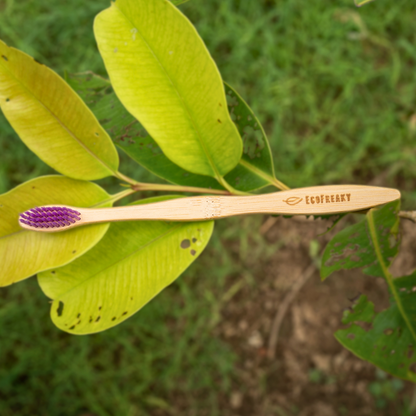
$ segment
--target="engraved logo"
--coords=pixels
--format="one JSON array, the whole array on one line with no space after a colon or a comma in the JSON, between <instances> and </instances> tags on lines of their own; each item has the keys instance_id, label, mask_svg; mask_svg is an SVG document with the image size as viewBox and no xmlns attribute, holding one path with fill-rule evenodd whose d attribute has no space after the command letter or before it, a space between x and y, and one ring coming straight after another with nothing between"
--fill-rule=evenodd
<instances>
[{"instance_id":1,"label":"engraved logo","mask_svg":"<svg viewBox=\"0 0 416 416\"><path fill-rule=\"evenodd\" d=\"M311 196L309 195L305 197L305 200L306 204L330 204L344 202L350 202L351 200L351 194L332 194L328 195L317 195Z\"/></svg>"},{"instance_id":2,"label":"engraved logo","mask_svg":"<svg viewBox=\"0 0 416 416\"><path fill-rule=\"evenodd\" d=\"M287 203L289 205L293 206L299 204L303 199L304 198L295 197L291 197L286 200L283 200L283 202Z\"/></svg>"},{"instance_id":3,"label":"engraved logo","mask_svg":"<svg viewBox=\"0 0 416 416\"><path fill-rule=\"evenodd\" d=\"M328 195L309 195L305 196L305 202L307 205L312 204L328 204L350 202L351 200L351 194L332 194ZM303 198L297 197L291 197L286 200L282 200L287 204L293 206L298 204L303 201Z\"/></svg>"}]
</instances>

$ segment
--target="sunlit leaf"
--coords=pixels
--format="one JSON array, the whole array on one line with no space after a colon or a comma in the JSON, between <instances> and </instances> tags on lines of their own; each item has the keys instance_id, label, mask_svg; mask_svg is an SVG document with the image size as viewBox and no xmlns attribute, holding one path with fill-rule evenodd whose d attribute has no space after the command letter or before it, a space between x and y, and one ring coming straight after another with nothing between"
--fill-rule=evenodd
<instances>
[{"instance_id":1,"label":"sunlit leaf","mask_svg":"<svg viewBox=\"0 0 416 416\"><path fill-rule=\"evenodd\" d=\"M390 308L375 314L373 303L367 300L367 296L361 296L357 303L351 310L346 312L343 320L343 324L351 324L348 328L337 331L335 335L338 341L357 356L372 363L392 375L411 381L416 383L416 356L415 352L416 340L415 332L416 328L416 273L400 278L394 280L394 287L398 294L399 304L396 303L392 296Z\"/></svg>"},{"instance_id":2,"label":"sunlit leaf","mask_svg":"<svg viewBox=\"0 0 416 416\"><path fill-rule=\"evenodd\" d=\"M326 278L332 273L337 270L344 269L349 269L366 266L364 273L375 276L381 276L382 272L377 261L377 254L375 250L372 235L377 235L380 242L381 253L388 266L396 255L398 251L398 245L399 241L398 232L399 219L396 215L400 207L400 201L398 200L385 205L381 208L373 208L360 222L341 231L331 240L325 249L322 260L321 275L322 279Z\"/></svg>"},{"instance_id":3,"label":"sunlit leaf","mask_svg":"<svg viewBox=\"0 0 416 416\"><path fill-rule=\"evenodd\" d=\"M179 185L218 189L225 189L214 179L207 176L199 175L188 172L169 160L158 145L151 137L143 127L124 107L114 93L109 81L95 74L87 72L73 75L68 78L68 82L80 95L91 109L118 146L134 160L156 175L168 181ZM226 180L237 190L249 192L271 184L275 181L272 157L268 140L259 122L252 111L240 96L229 86L225 84L228 99L227 103L231 116L244 140L245 150L242 159L237 166L226 176Z\"/></svg>"},{"instance_id":4,"label":"sunlit leaf","mask_svg":"<svg viewBox=\"0 0 416 416\"><path fill-rule=\"evenodd\" d=\"M61 266L79 257L96 244L103 236L108 228L108 224L100 224L78 228L57 233L45 233L23 230L18 223L19 213L36 206L52 204L59 204L83 207L89 207L99 204L103 206L111 206L111 203L107 202L110 197L102 188L95 184L88 182L75 180L60 176L46 176L31 180L0 196L0 262L1 266L0 281L0 286L6 286L29 277L43 270Z\"/></svg>"},{"instance_id":5,"label":"sunlit leaf","mask_svg":"<svg viewBox=\"0 0 416 416\"><path fill-rule=\"evenodd\" d=\"M113 91L108 81L92 73L82 73L70 77L68 81L84 100L91 109L117 145L134 160L156 175L170 182L178 185L217 189L224 189L214 178L189 172L181 168L166 157L159 146L136 119L127 111Z\"/></svg>"},{"instance_id":6,"label":"sunlit leaf","mask_svg":"<svg viewBox=\"0 0 416 416\"><path fill-rule=\"evenodd\" d=\"M64 80L53 71L19 50L9 47L4 43L0 41L0 103L1 109L10 123L27 146L46 163L59 172L74 179L93 180L109 176L118 169L118 154L106 131L102 128L90 110Z\"/></svg>"},{"instance_id":7,"label":"sunlit leaf","mask_svg":"<svg viewBox=\"0 0 416 416\"><path fill-rule=\"evenodd\" d=\"M107 233L101 241L85 255L64 267L39 274L39 282L42 289L48 297L52 298L51 316L53 321L60 329L75 334L85 334L99 332L119 324L139 310L162 290L173 282L201 253L209 241L213 228L213 222L180 223L153 221L113 222ZM140 201L140 203L149 203L169 199L167 196Z\"/></svg>"},{"instance_id":8,"label":"sunlit leaf","mask_svg":"<svg viewBox=\"0 0 416 416\"><path fill-rule=\"evenodd\" d=\"M123 104L132 115L139 120L169 159L187 171L218 178L228 173L237 165L242 153L242 142L237 130L229 115L221 77L203 42L193 26L181 12L169 2L162 0L119 0L96 17L94 28L98 45L115 91Z\"/></svg>"}]
</instances>

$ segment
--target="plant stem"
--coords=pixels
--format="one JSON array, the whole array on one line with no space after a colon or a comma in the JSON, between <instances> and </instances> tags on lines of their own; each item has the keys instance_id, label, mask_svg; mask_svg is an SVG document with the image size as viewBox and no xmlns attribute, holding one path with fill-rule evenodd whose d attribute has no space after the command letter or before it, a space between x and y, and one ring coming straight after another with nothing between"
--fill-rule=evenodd
<instances>
[{"instance_id":1,"label":"plant stem","mask_svg":"<svg viewBox=\"0 0 416 416\"><path fill-rule=\"evenodd\" d=\"M138 182L131 178L130 178L118 171L116 172L114 172L113 175L119 179L124 181L132 185L134 185L138 184Z\"/></svg>"},{"instance_id":2,"label":"plant stem","mask_svg":"<svg viewBox=\"0 0 416 416\"><path fill-rule=\"evenodd\" d=\"M241 159L239 163L240 165L245 167L248 170L252 172L258 176L262 178L268 182L272 185L281 190L287 190L291 189L273 176L268 174L257 168L243 159Z\"/></svg>"},{"instance_id":3,"label":"plant stem","mask_svg":"<svg viewBox=\"0 0 416 416\"><path fill-rule=\"evenodd\" d=\"M283 190L287 190L292 189L290 188L286 185L280 181L278 179L274 178L273 183L274 186L279 189L285 191Z\"/></svg>"},{"instance_id":4,"label":"plant stem","mask_svg":"<svg viewBox=\"0 0 416 416\"><path fill-rule=\"evenodd\" d=\"M360 2L355 1L355 3L357 7L360 7L368 3L374 1L372 0L364 0Z\"/></svg>"},{"instance_id":5,"label":"plant stem","mask_svg":"<svg viewBox=\"0 0 416 416\"><path fill-rule=\"evenodd\" d=\"M229 194L234 195L240 195L242 196L253 195L250 193L239 191L234 188L222 177L218 176L216 179L222 186L228 190Z\"/></svg>"},{"instance_id":6,"label":"plant stem","mask_svg":"<svg viewBox=\"0 0 416 416\"><path fill-rule=\"evenodd\" d=\"M117 202L119 200L130 195L134 194L136 191L132 189L128 189L115 194L110 196L110 198L97 204L97 205L92 206L91 208L94 208L99 207L106 204L110 202L113 203Z\"/></svg>"},{"instance_id":7,"label":"plant stem","mask_svg":"<svg viewBox=\"0 0 416 416\"><path fill-rule=\"evenodd\" d=\"M180 192L199 193L203 193L221 195L228 195L232 194L229 191L204 188L186 186L162 184L138 183L131 184L131 188L134 192L141 191L165 191Z\"/></svg>"}]
</instances>

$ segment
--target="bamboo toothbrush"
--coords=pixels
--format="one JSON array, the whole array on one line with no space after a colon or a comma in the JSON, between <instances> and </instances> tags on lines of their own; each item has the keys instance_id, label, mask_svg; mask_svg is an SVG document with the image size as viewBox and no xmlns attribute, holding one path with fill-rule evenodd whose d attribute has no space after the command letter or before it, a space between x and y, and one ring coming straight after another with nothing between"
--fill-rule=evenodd
<instances>
[{"instance_id":1,"label":"bamboo toothbrush","mask_svg":"<svg viewBox=\"0 0 416 416\"><path fill-rule=\"evenodd\" d=\"M118 221L149 220L184 221L192 221L209 220L249 214L272 214L295 215L330 214L364 210L396 200L400 198L400 192L395 189L376 187L352 185L331 185L296 189L274 193L251 196L200 196L181 198L143 205L93 209L85 208L77 208L60 205L37 207L20 214L20 224L23 229L45 232L55 232L64 231L76 227L96 223Z\"/></svg>"}]
</instances>

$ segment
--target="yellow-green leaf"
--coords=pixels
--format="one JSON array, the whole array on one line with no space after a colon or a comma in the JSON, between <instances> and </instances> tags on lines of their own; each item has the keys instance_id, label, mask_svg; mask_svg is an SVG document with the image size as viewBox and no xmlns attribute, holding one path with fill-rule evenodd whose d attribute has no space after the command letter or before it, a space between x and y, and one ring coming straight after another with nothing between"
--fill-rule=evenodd
<instances>
[{"instance_id":1,"label":"yellow-green leaf","mask_svg":"<svg viewBox=\"0 0 416 416\"><path fill-rule=\"evenodd\" d=\"M39 205L59 204L83 207L89 207L99 204L103 206L111 206L110 197L101 187L90 182L80 181L60 176L46 176L31 180L0 196L0 262L1 266L0 281L0 286L6 286L29 277L43 270L61 266L79 257L96 244L103 236L108 228L109 224L100 224L78 228L57 233L43 233L23 230L18 224L19 213Z\"/></svg>"},{"instance_id":2,"label":"yellow-green leaf","mask_svg":"<svg viewBox=\"0 0 416 416\"><path fill-rule=\"evenodd\" d=\"M166 0L119 0L96 17L94 28L99 48L116 93L129 112L138 119L172 162L193 173L215 177L223 176L236 166L242 156L242 141L237 129L229 116L223 84L218 70L203 42L190 22L178 9Z\"/></svg>"},{"instance_id":3,"label":"yellow-green leaf","mask_svg":"<svg viewBox=\"0 0 416 416\"><path fill-rule=\"evenodd\" d=\"M51 318L58 328L74 334L88 334L102 331L120 323L135 313L178 277L201 253L209 241L213 228L213 222L180 223L153 221L113 222L106 235L96 246L83 256L68 265L58 269L41 273L38 277L39 283L45 294L54 300L51 307ZM167 197L147 199L143 202L157 202Z\"/></svg>"},{"instance_id":4,"label":"yellow-green leaf","mask_svg":"<svg viewBox=\"0 0 416 416\"><path fill-rule=\"evenodd\" d=\"M7 119L25 144L46 163L57 171L69 177L86 180L93 180L112 175L118 168L118 154L110 138L106 132L100 125L93 114L66 82L53 71L19 50L7 46L4 42L0 41L0 106Z\"/></svg>"}]
</instances>

